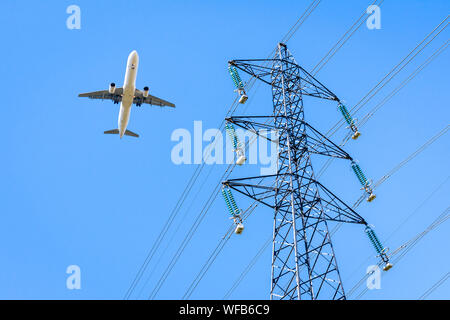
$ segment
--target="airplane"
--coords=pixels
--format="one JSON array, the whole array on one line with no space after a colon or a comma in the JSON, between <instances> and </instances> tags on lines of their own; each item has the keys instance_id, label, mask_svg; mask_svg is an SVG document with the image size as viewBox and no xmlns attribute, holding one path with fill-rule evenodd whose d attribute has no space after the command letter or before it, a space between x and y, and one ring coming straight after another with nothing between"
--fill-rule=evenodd
<instances>
[{"instance_id":1,"label":"airplane","mask_svg":"<svg viewBox=\"0 0 450 320\"><path fill-rule=\"evenodd\" d=\"M139 135L127 129L132 103L139 107L144 103L149 105L175 107L174 104L149 94L149 89L147 86L141 91L136 88L135 84L139 60L138 54L135 49L129 54L123 88L116 88L115 83L111 83L108 90L98 91L78 94L78 97L87 97L91 99L107 99L111 100L116 104L120 103L120 108L118 120L118 129L115 129L104 131L104 134L118 134L121 138L125 135L135 137L139 137Z\"/></svg>"}]
</instances>

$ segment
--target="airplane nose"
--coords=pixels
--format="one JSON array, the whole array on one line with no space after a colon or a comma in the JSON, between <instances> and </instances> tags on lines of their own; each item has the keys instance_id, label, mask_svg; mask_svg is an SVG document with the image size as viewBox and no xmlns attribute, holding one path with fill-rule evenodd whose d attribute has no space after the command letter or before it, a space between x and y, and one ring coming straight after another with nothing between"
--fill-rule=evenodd
<instances>
[{"instance_id":1,"label":"airplane nose","mask_svg":"<svg viewBox=\"0 0 450 320\"><path fill-rule=\"evenodd\" d=\"M138 54L136 50L133 50L129 55L128 59L128 63L130 63L137 64L139 59Z\"/></svg>"}]
</instances>

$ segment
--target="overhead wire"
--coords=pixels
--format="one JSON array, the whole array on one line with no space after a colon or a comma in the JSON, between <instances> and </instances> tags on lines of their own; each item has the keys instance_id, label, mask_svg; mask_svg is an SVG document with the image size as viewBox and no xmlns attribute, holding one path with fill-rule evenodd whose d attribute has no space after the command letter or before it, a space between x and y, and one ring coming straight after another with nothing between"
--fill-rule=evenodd
<instances>
[{"instance_id":1,"label":"overhead wire","mask_svg":"<svg viewBox=\"0 0 450 320\"><path fill-rule=\"evenodd\" d=\"M423 231L403 244L393 252L390 256L392 260L393 264L397 265L406 255L408 253L428 234L446 221L450 218L450 205ZM362 277L360 281L356 283L354 287L349 291L349 296L356 292L356 291L366 280L371 274L370 273ZM356 300L362 297L370 289L366 288L356 296ZM399 256L396 255L399 254Z\"/></svg>"},{"instance_id":2,"label":"overhead wire","mask_svg":"<svg viewBox=\"0 0 450 320\"><path fill-rule=\"evenodd\" d=\"M413 79L426 67L436 58L447 48L449 44L449 40L448 40L440 47L423 63L417 68L394 90L379 103L364 116L359 123L359 126L363 126L375 113L377 111L391 98L407 84Z\"/></svg>"},{"instance_id":3,"label":"overhead wire","mask_svg":"<svg viewBox=\"0 0 450 320\"><path fill-rule=\"evenodd\" d=\"M448 177L434 189L409 215L382 241L386 242L391 239L393 235L397 233L401 228L405 226L408 221L415 215L436 195L449 180L450 176L446 176ZM351 274L353 275L364 265L368 263L373 256L369 255ZM365 279L364 276L358 283L354 285L348 293L350 295L358 288Z\"/></svg>"},{"instance_id":4,"label":"overhead wire","mask_svg":"<svg viewBox=\"0 0 450 320\"><path fill-rule=\"evenodd\" d=\"M438 35L436 35L433 39L437 36ZM318 2L316 5L317 7ZM308 15L309 17L310 12ZM341 45L339 48L342 47ZM310 7L312 5L311 3ZM329 60L328 58L327 62ZM319 0L319 2L320 2L320 1ZM315 7L314 6L314 8L315 8ZM441 31L442 31L442 30L441 29ZM353 33L352 32L352 34L353 34ZM290 37L289 36L289 38L290 38ZM431 42L431 41L430 40L430 42ZM428 41L428 43L429 43L429 42ZM417 54L416 53L416 55L417 55ZM319 70L320 70L320 69L319 68Z\"/></svg>"},{"instance_id":5,"label":"overhead wire","mask_svg":"<svg viewBox=\"0 0 450 320\"><path fill-rule=\"evenodd\" d=\"M295 31L290 33L287 37L283 38L285 42L289 40L292 36L298 29L317 6L320 2L321 1L314 0L315 5L310 5L307 9L308 13L303 15L305 17L302 19L300 19L296 21L297 26L295 27ZM149 298L154 297L159 290L159 289L162 285L167 277L166 274L168 275L172 269L174 267L168 267L170 268L166 270L164 274L166 275L163 275L164 280L158 282L156 292L154 289L152 292L149 297ZM252 78L248 83L251 87L255 83L255 79L253 76ZM175 258L175 264L178 259L179 258ZM237 108L238 104L236 104L236 106L233 111ZM221 129L222 127L224 122L222 122ZM169 270L168 273L166 273L167 270ZM202 166L203 168L204 163L204 161ZM229 166L227 170L230 168ZM184 249L180 251L182 252ZM228 111L227 116L229 113ZM204 210L200 211L203 212Z\"/></svg>"},{"instance_id":6,"label":"overhead wire","mask_svg":"<svg viewBox=\"0 0 450 320\"><path fill-rule=\"evenodd\" d=\"M381 83L390 75L418 48L427 39L445 22L447 18L446 18L429 34L399 63L395 67L373 88L365 95L355 107L362 103L365 98L369 96L378 86ZM361 16L335 45L327 54L316 66L313 70L315 75L323 66L317 70L315 70L320 64L329 54L345 37L362 18L363 18L365 14L364 12ZM438 55L444 50L437 50L440 52L435 52L425 63L420 66L412 76L408 78L408 82L418 74L424 68ZM431 41L435 39L438 34L440 34L447 25L443 29L438 32L425 46L410 59L407 63L411 62L414 57L428 45ZM357 29L354 30L350 35L344 42L345 43L354 33L361 25L361 22ZM327 134L327 139L335 133L330 134L331 128ZM393 97L393 94L388 97L390 98L384 100L383 104ZM325 64L326 64L337 51L336 50L331 57L326 60ZM322 175L324 170L322 168L318 176ZM401 88L403 88L407 83L407 82L402 84ZM343 45L342 43L337 50L339 50ZM389 81L398 73L398 72L391 77ZM353 208L357 208L355 207L360 204L355 204ZM379 90L370 97L372 98ZM336 229L331 232L333 233L337 231ZM377 5L381 5L382 1ZM384 182L384 180L376 185ZM398 89L394 94L400 90ZM401 68L403 68L407 65L405 65Z\"/></svg>"},{"instance_id":7,"label":"overhead wire","mask_svg":"<svg viewBox=\"0 0 450 320\"><path fill-rule=\"evenodd\" d=\"M419 300L424 300L433 292L448 280L449 277L450 279L450 272L447 272L430 288L421 295L418 299Z\"/></svg>"},{"instance_id":8,"label":"overhead wire","mask_svg":"<svg viewBox=\"0 0 450 320\"><path fill-rule=\"evenodd\" d=\"M448 41L436 51L398 87L379 104L377 105L377 109L373 110L364 118L364 122L361 122L360 126L364 125L376 111L398 92L402 88L410 81L421 71L448 46ZM377 187L404 165L421 152L447 131L449 127L447 127L429 141L413 154L393 169L386 175L381 178L374 186ZM422 44L449 18L447 17L429 34L398 64L373 88L362 98L354 108L363 102L379 85L382 82L393 72ZM249 266L247 267L239 277L227 293L224 298L228 298L237 286L236 283L239 283L245 275ZM448 22L431 40L427 42L425 46L410 59L407 64L433 40L447 27ZM315 75L322 67L315 71L320 64L325 59L326 55L316 66L312 71ZM319 175L323 174L324 170L330 165L325 166L320 170ZM359 199L352 208L356 208L361 202ZM338 42L340 42L350 30L350 28ZM339 227L338 225L331 233L335 233ZM364 13L351 28L366 14ZM403 69L407 65L404 65L394 76ZM253 258L249 264L254 264ZM336 45L326 54L328 55ZM330 135L327 138L335 133L335 131ZM392 80L393 76L388 80ZM370 99L366 103L374 96L373 94ZM378 89L375 94L379 92ZM333 129L332 127L328 133Z\"/></svg>"},{"instance_id":9,"label":"overhead wire","mask_svg":"<svg viewBox=\"0 0 450 320\"><path fill-rule=\"evenodd\" d=\"M228 241L231 237L235 225L233 222L226 233L219 242L218 244L207 260L204 264L199 272L189 286L182 298L183 299L189 299L192 294L195 290L214 262ZM255 203L247 208L245 214L247 213L247 217L242 218L244 222L249 215L248 211L252 212L256 208Z\"/></svg>"},{"instance_id":10,"label":"overhead wire","mask_svg":"<svg viewBox=\"0 0 450 320\"><path fill-rule=\"evenodd\" d=\"M443 20L413 49L378 82L375 86L370 89L368 93L359 100L350 110L352 117L375 96L379 92L401 71L420 53L442 32L448 27L449 21L444 26L444 23L448 20L449 16L448 16ZM327 136L332 135L344 125L345 121L341 119L324 135ZM424 44L424 42L432 36L432 38Z\"/></svg>"},{"instance_id":11,"label":"overhead wire","mask_svg":"<svg viewBox=\"0 0 450 320\"><path fill-rule=\"evenodd\" d=\"M310 72L314 77L329 61L342 47L353 35L361 26L368 18L370 16L365 9L362 14L354 23L335 44L327 53L316 65ZM381 6L384 0L381 0L378 4L377 1L379 0L375 0L372 4L373 5ZM359 25L353 31L353 29L358 23L359 21ZM366 19L363 19L365 15L367 15ZM349 36L346 38L347 34Z\"/></svg>"},{"instance_id":12,"label":"overhead wire","mask_svg":"<svg viewBox=\"0 0 450 320\"><path fill-rule=\"evenodd\" d=\"M402 167L410 161L416 157L439 138L445 134L448 130L450 126L447 126L437 134L430 139L424 144L421 146L404 160L403 160L386 174L381 177L374 186L374 189L378 187L383 183ZM256 258L253 258L250 263L252 266L247 266L229 290L225 296L227 298L228 298L245 276L248 272L247 269L251 269L254 264L256 262L251 262ZM334 235L340 228L344 223L339 223L330 231L330 236ZM449 177L447 179L426 199L428 200L432 196L448 181ZM362 202L360 198L352 205L352 209L356 209ZM361 198L364 199L364 194Z\"/></svg>"},{"instance_id":13,"label":"overhead wire","mask_svg":"<svg viewBox=\"0 0 450 320\"><path fill-rule=\"evenodd\" d=\"M223 298L223 300L227 300L242 282L242 281L247 275L254 266L259 259L267 248L272 242L272 236L271 236L267 238L267 239L260 248L257 252L256 254L250 261L238 277L233 283L229 290L226 293Z\"/></svg>"},{"instance_id":14,"label":"overhead wire","mask_svg":"<svg viewBox=\"0 0 450 320\"><path fill-rule=\"evenodd\" d=\"M448 40L440 47L428 58L418 67L398 86L394 89L386 96L374 107L367 114L363 119L363 121L359 124L359 128L363 127L378 110L383 106L391 99L403 88L423 70L448 47ZM320 169L318 175L321 176L328 168L335 159L330 157ZM351 134L347 134L339 145L341 147L345 145L350 139ZM335 134L337 130L336 130L327 136L328 138Z\"/></svg>"}]
</instances>

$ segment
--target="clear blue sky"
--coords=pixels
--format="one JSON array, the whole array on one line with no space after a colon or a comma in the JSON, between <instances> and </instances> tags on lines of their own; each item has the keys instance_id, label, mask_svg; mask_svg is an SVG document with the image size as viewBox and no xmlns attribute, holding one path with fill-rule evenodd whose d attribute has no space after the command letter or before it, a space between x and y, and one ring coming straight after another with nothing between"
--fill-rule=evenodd
<instances>
[{"instance_id":1,"label":"clear blue sky","mask_svg":"<svg viewBox=\"0 0 450 320\"><path fill-rule=\"evenodd\" d=\"M217 128L234 99L233 86L226 69L228 60L238 58L265 58L311 1L149 1L8 1L3 1L0 24L3 45L0 54L0 86L2 90L2 128L0 188L0 299L121 299L195 169L194 165L174 165L170 158L172 130L179 128L192 129L194 120L202 120L204 128ZM346 150L359 161L368 176L376 181L449 123L448 87L449 52L444 52L380 110L363 129L360 139L347 145ZM368 30L364 25L317 76L351 107L450 12L449 1L385 0L382 6L382 30ZM358 212L374 226L383 240L448 176L449 138L447 134L403 168L377 190L378 197L373 203L360 206ZM428 235L382 279L382 289L368 292L364 299L416 299L450 268L448 249L450 226L448 222ZM299 64L310 70L372 1L340 1L324 0L288 43ZM247 222L244 235L233 237L191 297L202 299L221 299L225 293L272 231L272 211L260 207ZM140 56L137 87L149 86L152 94L176 103L176 110L147 106L132 111L129 129L142 134L139 139L105 136L102 132L116 127L118 107L111 102L79 99L77 93L105 89L111 81L122 85L127 55L135 48ZM218 197L156 298L179 299L228 227L229 219L222 199ZM180 226L168 248L159 251L151 266L150 280L138 298L146 298L227 166L206 166L174 224ZM333 239L341 274L347 291L363 276L367 265L377 261L360 225L345 225ZM393 250L423 230L448 206L450 187L448 182L385 244ZM269 294L271 252L269 248L231 297L237 299L267 299ZM347 163L335 161L321 181L350 204L360 196L359 186ZM324 132L340 118L335 104L305 104L307 121ZM357 116L361 117L449 37L447 29ZM262 85L251 93L247 114L259 114L271 112L270 89ZM82 290L66 290L66 267L74 264L81 266ZM71 3L81 7L81 30L68 30L66 9ZM450 298L450 281L428 298ZM247 166L234 171L232 177L245 176L254 169ZM244 207L249 201L236 196L239 205ZM312 161L318 171L322 159ZM342 130L333 140L340 141L344 134Z\"/></svg>"}]
</instances>

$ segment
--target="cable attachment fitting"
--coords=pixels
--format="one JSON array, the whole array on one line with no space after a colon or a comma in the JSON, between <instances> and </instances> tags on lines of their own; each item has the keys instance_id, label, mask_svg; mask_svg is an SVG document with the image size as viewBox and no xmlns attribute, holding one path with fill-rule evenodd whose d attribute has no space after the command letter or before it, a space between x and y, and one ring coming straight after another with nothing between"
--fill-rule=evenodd
<instances>
[{"instance_id":1,"label":"cable attachment fitting","mask_svg":"<svg viewBox=\"0 0 450 320\"><path fill-rule=\"evenodd\" d=\"M231 215L231 217L236 225L235 232L236 234L240 234L243 232L244 228L243 221L241 216L242 212L237 206L232 193L229 187L225 186L222 190L222 194L224 198L227 207Z\"/></svg>"},{"instance_id":2,"label":"cable attachment fitting","mask_svg":"<svg viewBox=\"0 0 450 320\"><path fill-rule=\"evenodd\" d=\"M234 65L230 64L229 63L228 69L233 82L235 84L236 90L234 91L237 91L240 97L239 99L239 103L243 104L248 100L248 96L246 94L244 87L244 85L241 79L237 69Z\"/></svg>"},{"instance_id":3,"label":"cable attachment fitting","mask_svg":"<svg viewBox=\"0 0 450 320\"><path fill-rule=\"evenodd\" d=\"M233 150L236 154L236 164L238 165L242 165L244 164L246 160L245 153L240 142L238 138L234 127L232 123L227 122L225 126L225 129L232 142Z\"/></svg>"},{"instance_id":4,"label":"cable attachment fitting","mask_svg":"<svg viewBox=\"0 0 450 320\"><path fill-rule=\"evenodd\" d=\"M345 105L339 102L338 107L339 110L343 116L344 120L346 121L349 126L349 127L353 132L352 139L355 140L362 134L358 131L357 125L356 127L357 119L353 119Z\"/></svg>"},{"instance_id":5,"label":"cable attachment fitting","mask_svg":"<svg viewBox=\"0 0 450 320\"><path fill-rule=\"evenodd\" d=\"M355 161L351 161L351 167L352 169L359 181L362 186L362 190L364 190L368 195L367 202L372 202L376 197L371 186L372 185L371 181L368 180L360 167Z\"/></svg>"},{"instance_id":6,"label":"cable attachment fitting","mask_svg":"<svg viewBox=\"0 0 450 320\"><path fill-rule=\"evenodd\" d=\"M385 248L381 243L374 230L368 225L366 225L365 232L376 251L383 262L384 266L382 270L387 271L393 267L393 265L389 262L389 258L387 254L389 248Z\"/></svg>"}]
</instances>

